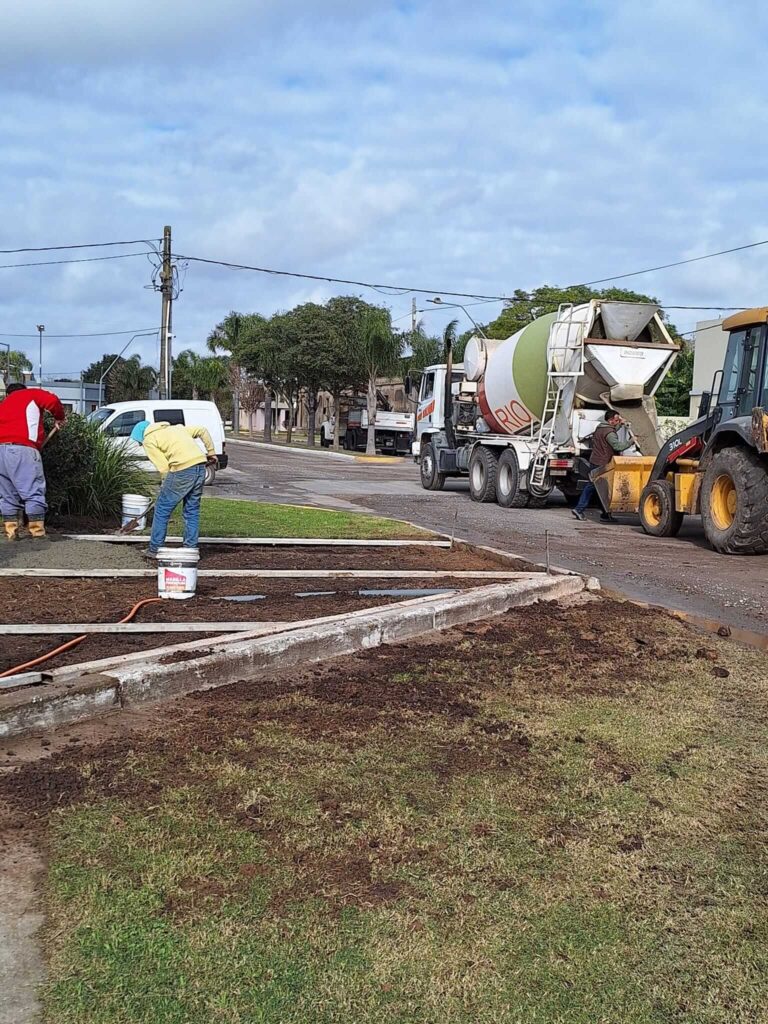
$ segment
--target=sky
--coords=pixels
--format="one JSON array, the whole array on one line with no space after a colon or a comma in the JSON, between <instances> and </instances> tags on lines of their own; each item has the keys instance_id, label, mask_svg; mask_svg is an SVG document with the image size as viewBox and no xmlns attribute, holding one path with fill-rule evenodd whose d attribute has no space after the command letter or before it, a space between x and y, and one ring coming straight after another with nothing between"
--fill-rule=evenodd
<instances>
[{"instance_id":1,"label":"sky","mask_svg":"<svg viewBox=\"0 0 768 1024\"><path fill-rule=\"evenodd\" d=\"M767 74L762 56L768 8L751 0L726 5L712 0L399 0L216 0L4 0L0 44L0 190L4 198L0 249L159 239L169 223L176 254L440 292L506 295L518 288L591 281L768 238L768 138L764 130ZM152 288L151 244L2 256L0 274L0 338L38 361L37 324L45 324L43 373L75 373L105 352L117 352L135 331L159 325L161 296ZM232 309L263 314L344 293L389 305L397 325L407 327L412 297L188 262L174 313L174 348L204 350L207 333ZM766 305L767 246L617 282L656 295L664 305ZM438 330L453 313L469 326L462 310L436 310L417 296L426 328ZM157 364L157 341L151 337L134 339L127 352ZM127 258L20 268L19 263L129 253ZM670 309L669 316L684 331L714 312ZM502 307L496 302L468 309L479 320L493 319ZM56 338L56 336L127 330L117 337Z\"/></svg>"}]
</instances>

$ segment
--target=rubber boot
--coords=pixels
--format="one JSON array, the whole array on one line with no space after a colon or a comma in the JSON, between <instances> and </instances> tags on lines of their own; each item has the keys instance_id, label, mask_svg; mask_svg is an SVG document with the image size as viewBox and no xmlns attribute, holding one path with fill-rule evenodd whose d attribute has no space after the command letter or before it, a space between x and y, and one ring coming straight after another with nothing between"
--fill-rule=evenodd
<instances>
[{"instance_id":1,"label":"rubber boot","mask_svg":"<svg viewBox=\"0 0 768 1024\"><path fill-rule=\"evenodd\" d=\"M34 539L46 538L46 533L43 519L30 519L28 525L30 536Z\"/></svg>"},{"instance_id":2,"label":"rubber boot","mask_svg":"<svg viewBox=\"0 0 768 1024\"><path fill-rule=\"evenodd\" d=\"M19 539L19 525L18 520L14 518L15 519L5 519L3 523L5 535L7 541L15 541Z\"/></svg>"}]
</instances>

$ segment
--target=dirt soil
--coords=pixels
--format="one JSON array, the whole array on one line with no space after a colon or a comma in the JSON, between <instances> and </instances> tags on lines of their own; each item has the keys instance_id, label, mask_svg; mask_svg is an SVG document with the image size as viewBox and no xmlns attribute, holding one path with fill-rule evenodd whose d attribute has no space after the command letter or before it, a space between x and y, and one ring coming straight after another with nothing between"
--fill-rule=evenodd
<instances>
[{"instance_id":1,"label":"dirt soil","mask_svg":"<svg viewBox=\"0 0 768 1024\"><path fill-rule=\"evenodd\" d=\"M17 828L27 825L51 810L84 799L93 780L102 793L154 802L159 783L130 775L130 794L121 768L132 749L164 753L163 787L185 783L185 762L191 751L215 751L239 736L250 736L254 720L275 720L310 738L327 737L345 745L355 745L360 735L375 727L396 732L416 714L428 713L467 723L467 734L459 743L443 744L434 750L434 767L445 777L471 768L501 769L525 758L530 743L521 725L504 722L473 729L486 678L497 662L500 674L507 663L525 661L542 699L551 694L620 697L624 686L630 694L639 659L664 659L690 655L706 639L697 629L681 624L677 639L671 639L666 615L604 598L569 609L549 601L401 644L388 645L330 661L195 694L140 712L130 712L0 744L0 764L23 764L21 771L0 777L0 805L6 800ZM449 661L456 669L450 679L430 672L431 664ZM274 708L277 699L292 693L297 699L290 707ZM275 754L270 750L248 752L249 761ZM82 770L98 757L98 772ZM484 671L472 675L481 655Z\"/></svg>"},{"instance_id":2,"label":"dirt soil","mask_svg":"<svg viewBox=\"0 0 768 1024\"><path fill-rule=\"evenodd\" d=\"M533 567L521 560L512 565L501 562L487 552L472 552L462 548L451 549L434 547L383 547L363 548L342 546L325 548L296 546L262 547L216 545L205 547L201 567L208 569L243 569L248 568L271 569L372 569L389 570L400 569L415 570L420 569L466 571L472 570L487 571L534 571Z\"/></svg>"},{"instance_id":3,"label":"dirt soil","mask_svg":"<svg viewBox=\"0 0 768 1024\"><path fill-rule=\"evenodd\" d=\"M162 600L139 609L135 621L154 622L190 622L190 633L117 635L97 634L47 663L51 668L187 641L207 635L193 632L195 621L293 621L335 615L393 603L420 595L408 592L420 589L465 589L484 584L485 580L411 579L320 580L314 579L261 580L245 579L219 580L206 577L199 579L196 597L186 601ZM157 595L153 579L5 579L0 583L0 621L7 623L90 623L119 621L137 602ZM72 637L47 635L32 636L3 635L0 650L0 673L43 654ZM400 590L400 594L389 596L360 596L359 589ZM264 599L249 601L229 601L223 597L265 595ZM325 592L316 596L298 597L299 593Z\"/></svg>"}]
</instances>

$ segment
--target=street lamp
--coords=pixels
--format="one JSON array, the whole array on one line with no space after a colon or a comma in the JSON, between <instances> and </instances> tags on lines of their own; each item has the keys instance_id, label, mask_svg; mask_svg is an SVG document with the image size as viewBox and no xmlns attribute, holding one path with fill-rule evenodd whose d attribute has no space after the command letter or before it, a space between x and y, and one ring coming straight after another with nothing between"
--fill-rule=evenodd
<instances>
[{"instance_id":1,"label":"street lamp","mask_svg":"<svg viewBox=\"0 0 768 1024\"><path fill-rule=\"evenodd\" d=\"M136 338L140 337L156 335L158 333L157 329L152 331L138 333L132 336L120 352L101 376L99 382L99 407L103 406L103 401L104 381L109 372L122 356L127 349Z\"/></svg>"},{"instance_id":2,"label":"street lamp","mask_svg":"<svg viewBox=\"0 0 768 1024\"><path fill-rule=\"evenodd\" d=\"M453 302L446 303L439 297L434 297L436 298L426 300L431 303L448 307L456 308L460 308L471 322L479 333L481 337L487 340L487 337L481 327L468 312L466 308L461 304Z\"/></svg>"},{"instance_id":3,"label":"street lamp","mask_svg":"<svg viewBox=\"0 0 768 1024\"><path fill-rule=\"evenodd\" d=\"M42 357L43 347L42 336L46 326L38 323L37 328L39 335L39 367L38 382L39 386L42 386Z\"/></svg>"}]
</instances>

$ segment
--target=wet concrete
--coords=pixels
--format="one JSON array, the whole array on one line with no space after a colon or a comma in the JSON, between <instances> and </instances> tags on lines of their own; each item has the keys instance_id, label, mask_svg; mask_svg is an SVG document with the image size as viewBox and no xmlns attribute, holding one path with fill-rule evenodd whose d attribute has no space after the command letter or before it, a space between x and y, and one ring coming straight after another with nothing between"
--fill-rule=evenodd
<instances>
[{"instance_id":1,"label":"wet concrete","mask_svg":"<svg viewBox=\"0 0 768 1024\"><path fill-rule=\"evenodd\" d=\"M0 568L91 569L110 568L147 568L140 554L140 545L105 544L97 541L76 541L53 534L42 540L25 539L15 542L0 541Z\"/></svg>"}]
</instances>

